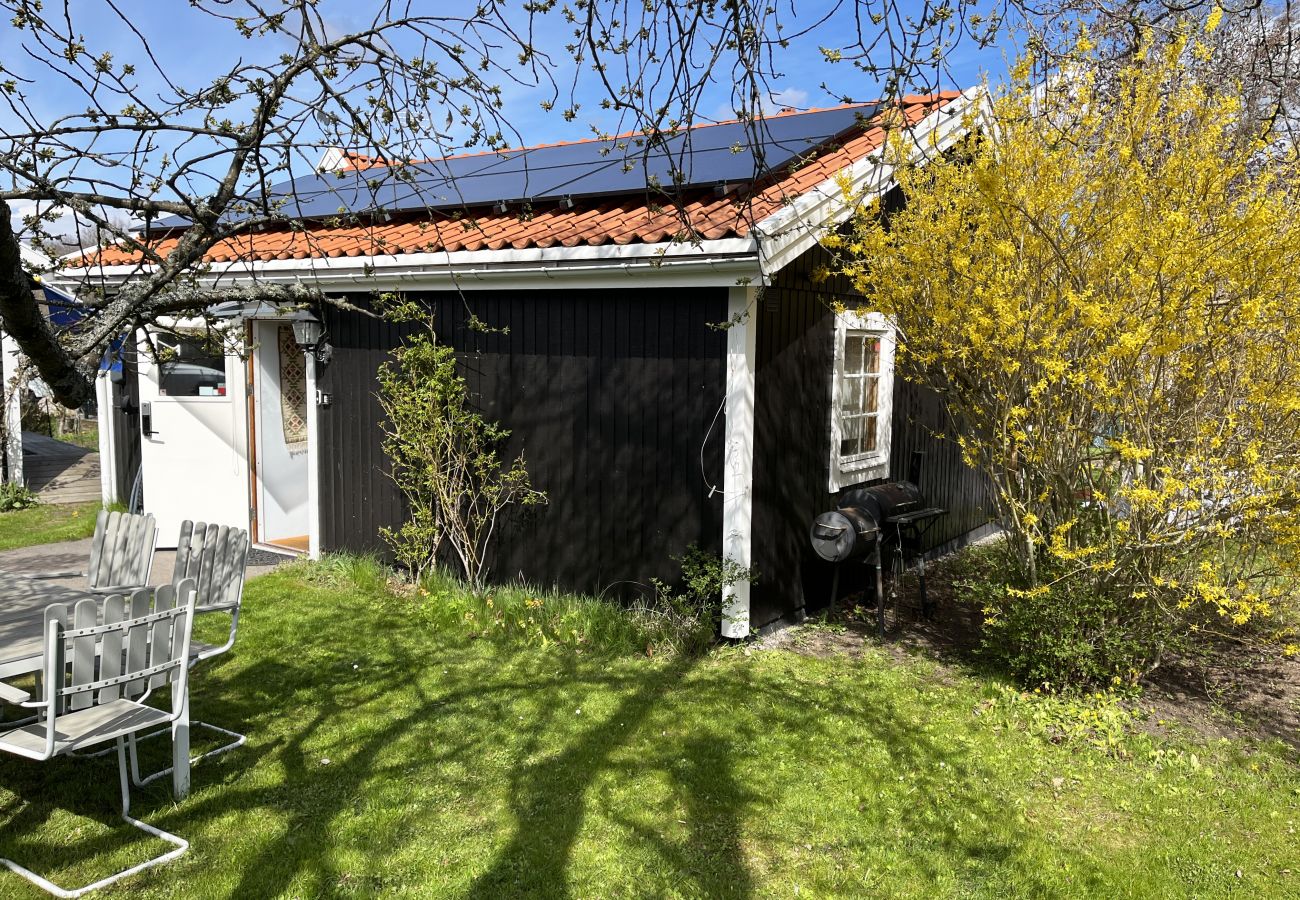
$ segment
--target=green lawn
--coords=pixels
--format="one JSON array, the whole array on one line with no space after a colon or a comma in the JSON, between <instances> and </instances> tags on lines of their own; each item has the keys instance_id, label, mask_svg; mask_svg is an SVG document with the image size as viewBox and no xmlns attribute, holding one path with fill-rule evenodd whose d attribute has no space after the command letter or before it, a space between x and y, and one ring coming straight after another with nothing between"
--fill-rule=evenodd
<instances>
[{"instance_id":1,"label":"green lawn","mask_svg":"<svg viewBox=\"0 0 1300 900\"><path fill-rule=\"evenodd\" d=\"M101 504L91 503L75 505L52 505L42 504L26 509L0 513L0 551L54 542L73 540L89 537L94 533L96 516Z\"/></svg>"},{"instance_id":2,"label":"green lawn","mask_svg":"<svg viewBox=\"0 0 1300 900\"><path fill-rule=\"evenodd\" d=\"M455 897L1036 896L1296 896L1300 891L1300 770L1281 745L1197 744L1130 735L1108 753L1084 739L1051 740L1041 721L1061 711L1052 702L1010 697L1000 686L917 659L900 663L872 648L862 659L809 657L790 651L720 651L696 661L603 656L488 625L494 618L390 595L372 578L349 583L345 567L296 567L250 582L237 651L194 672L195 715L250 732L249 746L194 770L194 793L175 805L161 783L136 793L136 814L193 842L184 859L125 882L121 895L157 897L386 896ZM0 851L72 883L101 876L160 847L127 835L113 817L117 773L108 759L39 763L0 759ZM0 897L43 897L15 876L0 872Z\"/></svg>"},{"instance_id":3,"label":"green lawn","mask_svg":"<svg viewBox=\"0 0 1300 900\"><path fill-rule=\"evenodd\" d=\"M93 452L98 452L99 448L98 435L98 423L91 421L82 421L79 431L60 432L55 435L55 439L63 442L72 444Z\"/></svg>"}]
</instances>

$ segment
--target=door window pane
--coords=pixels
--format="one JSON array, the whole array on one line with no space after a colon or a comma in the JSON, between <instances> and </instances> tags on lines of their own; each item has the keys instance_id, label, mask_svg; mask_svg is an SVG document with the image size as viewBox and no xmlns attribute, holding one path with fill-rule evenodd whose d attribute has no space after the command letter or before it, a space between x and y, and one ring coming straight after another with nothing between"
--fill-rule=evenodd
<instances>
[{"instance_id":1,"label":"door window pane","mask_svg":"<svg viewBox=\"0 0 1300 900\"><path fill-rule=\"evenodd\" d=\"M163 357L160 368L160 395L182 397L208 396L213 397L226 395L226 378L225 357L210 342L178 336L159 336L159 347Z\"/></svg>"}]
</instances>

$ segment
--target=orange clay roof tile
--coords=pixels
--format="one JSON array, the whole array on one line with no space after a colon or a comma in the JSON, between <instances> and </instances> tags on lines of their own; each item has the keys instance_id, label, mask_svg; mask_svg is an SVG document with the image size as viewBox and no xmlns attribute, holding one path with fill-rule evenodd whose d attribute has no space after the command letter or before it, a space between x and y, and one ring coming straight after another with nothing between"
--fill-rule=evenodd
<instances>
[{"instance_id":1,"label":"orange clay roof tile","mask_svg":"<svg viewBox=\"0 0 1300 900\"><path fill-rule=\"evenodd\" d=\"M503 213L487 210L427 214L427 218L375 224L295 224L279 229L254 231L227 238L208 250L205 258L212 262L394 255L444 251L613 244L656 243L682 236L714 240L730 236L745 237L754 223L779 210L790 198L800 195L881 146L887 132L876 119L871 126L824 150L804 165L758 187L753 194L734 193L720 197L707 189L679 199L679 203L645 194L612 198L575 198L570 208L551 203L526 213L516 206ZM894 117L912 125L935 109L960 95L948 90L931 96L906 96ZM141 261L137 252L117 245L98 251L98 264L127 265ZM169 237L156 241L152 251L164 257L177 247L177 239ZM372 166L384 163L351 154L351 163Z\"/></svg>"}]
</instances>

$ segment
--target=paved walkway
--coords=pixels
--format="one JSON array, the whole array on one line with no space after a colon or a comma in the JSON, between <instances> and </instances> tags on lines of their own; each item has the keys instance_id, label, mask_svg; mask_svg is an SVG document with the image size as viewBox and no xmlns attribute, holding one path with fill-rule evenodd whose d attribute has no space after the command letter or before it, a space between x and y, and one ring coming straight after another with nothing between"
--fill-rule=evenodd
<instances>
[{"instance_id":1,"label":"paved walkway","mask_svg":"<svg viewBox=\"0 0 1300 900\"><path fill-rule=\"evenodd\" d=\"M90 538L80 540L33 546L0 552L0 572L10 572L16 574L38 574L59 572L78 573L66 578L50 579L52 583L74 588L85 588L84 574L88 564L91 542ZM170 583L173 570L175 550L160 550L156 551L150 580L152 584ZM279 564L290 561L293 557L286 556L274 562L272 554L255 550L245 576L249 579L273 570Z\"/></svg>"},{"instance_id":2,"label":"paved walkway","mask_svg":"<svg viewBox=\"0 0 1300 900\"><path fill-rule=\"evenodd\" d=\"M33 432L23 432L23 475L28 487L37 493L44 502L52 504L67 504L93 502L101 499L100 458L98 453Z\"/></svg>"}]
</instances>

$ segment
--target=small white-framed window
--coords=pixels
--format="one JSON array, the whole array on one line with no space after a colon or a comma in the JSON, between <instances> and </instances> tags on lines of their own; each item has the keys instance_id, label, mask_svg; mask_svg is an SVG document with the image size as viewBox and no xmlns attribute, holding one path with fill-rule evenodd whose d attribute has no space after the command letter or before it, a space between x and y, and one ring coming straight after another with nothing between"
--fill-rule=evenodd
<instances>
[{"instance_id":1,"label":"small white-framed window","mask_svg":"<svg viewBox=\"0 0 1300 900\"><path fill-rule=\"evenodd\" d=\"M831 384L830 492L836 492L853 485L889 476L895 344L895 331L881 313L850 311L835 316L834 361Z\"/></svg>"}]
</instances>

